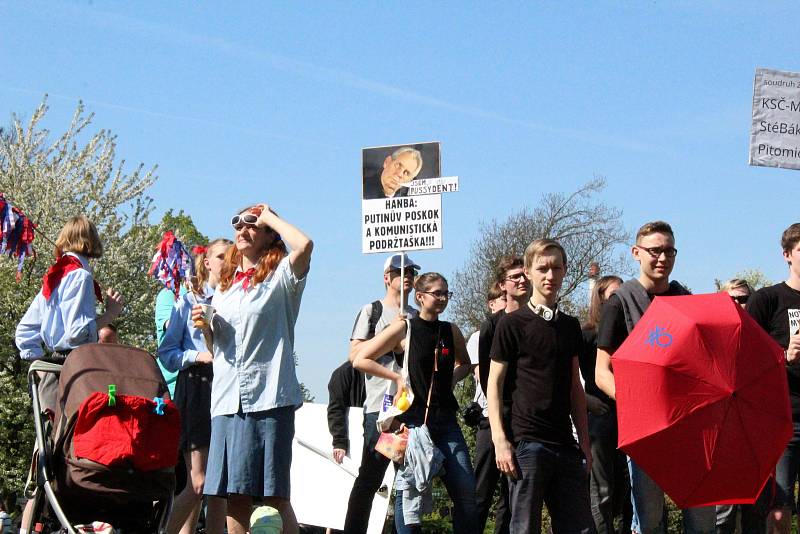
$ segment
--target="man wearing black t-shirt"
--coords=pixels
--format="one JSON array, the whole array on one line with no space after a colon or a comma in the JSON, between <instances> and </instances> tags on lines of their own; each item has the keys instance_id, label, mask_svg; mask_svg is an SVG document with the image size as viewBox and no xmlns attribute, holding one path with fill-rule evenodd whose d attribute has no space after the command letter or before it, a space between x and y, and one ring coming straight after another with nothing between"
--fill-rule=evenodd
<instances>
[{"instance_id":1,"label":"man wearing black t-shirt","mask_svg":"<svg viewBox=\"0 0 800 534\"><path fill-rule=\"evenodd\" d=\"M532 294L525 306L502 317L497 325L492 346L488 388L489 415L497 467L508 476L511 511L510 533L515 534L540 533L542 505L547 504L554 533L590 533L595 532L588 491L588 475L591 465L585 398L579 375L578 354L583 340L578 319L556 310L557 297L566 271L566 253L556 241L542 238L530 244L525 251L524 271L532 286ZM507 434L503 419L504 389L511 388L511 440ZM572 421L577 431L580 448L576 445L572 430ZM508 383L505 378L510 368L515 370Z\"/></svg>"},{"instance_id":2,"label":"man wearing black t-shirt","mask_svg":"<svg viewBox=\"0 0 800 534\"><path fill-rule=\"evenodd\" d=\"M479 387L486 393L490 364L490 354L496 327L501 317L524 306L528 298L529 284L524 272L524 263L521 257L509 256L501 259L495 271L496 283L506 296L506 307L490 316L481 326L479 337ZM501 474L496 464L490 428L488 420L483 420L479 424L475 439L475 452L474 463L479 523L479 531L483 532ZM509 532L510 514L508 503L508 486L503 480L495 516L495 534L505 534Z\"/></svg>"},{"instance_id":3,"label":"man wearing black t-shirt","mask_svg":"<svg viewBox=\"0 0 800 534\"><path fill-rule=\"evenodd\" d=\"M794 489L800 469L800 367L798 363L800 359L800 223L794 223L783 232L781 242L784 260L788 263L789 275L787 281L758 290L747 302L747 311L786 351L787 373L794 425L794 434L776 467L777 491L774 501L775 508L770 513L770 532L775 531L789 533L791 526L791 513L794 501Z\"/></svg>"},{"instance_id":4,"label":"man wearing black t-shirt","mask_svg":"<svg viewBox=\"0 0 800 534\"><path fill-rule=\"evenodd\" d=\"M624 283L609 299L603 307L597 337L597 354L595 378L597 386L614 400L616 391L611 358L644 313L655 296L672 296L689 294L687 290L677 282L670 282L669 277L673 269L677 253L673 232L669 224L661 220L642 225L636 236L636 243L632 248L632 255L640 265L639 277ZM663 490L640 468L629 458L631 489L634 512L632 530L642 534L667 532L663 520L665 503ZM715 530L715 506L683 509L684 533L689 534L713 534Z\"/></svg>"}]
</instances>

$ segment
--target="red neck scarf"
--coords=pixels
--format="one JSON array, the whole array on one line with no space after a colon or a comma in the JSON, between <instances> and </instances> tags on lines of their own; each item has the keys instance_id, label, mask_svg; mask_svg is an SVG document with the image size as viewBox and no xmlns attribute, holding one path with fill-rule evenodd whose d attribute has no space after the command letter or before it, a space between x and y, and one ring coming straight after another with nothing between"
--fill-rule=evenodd
<instances>
[{"instance_id":1,"label":"red neck scarf","mask_svg":"<svg viewBox=\"0 0 800 534\"><path fill-rule=\"evenodd\" d=\"M65 275L70 272L77 269L82 269L83 265L77 257L65 254L59 257L55 263L48 270L43 278L42 293L47 301L56 289ZM103 296L99 284L93 280L95 296L99 302L103 302Z\"/></svg>"},{"instance_id":2,"label":"red neck scarf","mask_svg":"<svg viewBox=\"0 0 800 534\"><path fill-rule=\"evenodd\" d=\"M255 268L251 268L246 271L240 271L236 273L233 284L235 284L242 280L244 280L242 288L246 291L252 283L252 279L255 273Z\"/></svg>"}]
</instances>

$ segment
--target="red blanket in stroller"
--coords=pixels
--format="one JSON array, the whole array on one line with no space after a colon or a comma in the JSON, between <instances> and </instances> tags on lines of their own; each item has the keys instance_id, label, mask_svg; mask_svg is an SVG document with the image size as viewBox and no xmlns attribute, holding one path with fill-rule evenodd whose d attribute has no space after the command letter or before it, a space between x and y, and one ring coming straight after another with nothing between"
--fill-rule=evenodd
<instances>
[{"instance_id":1,"label":"red blanket in stroller","mask_svg":"<svg viewBox=\"0 0 800 534\"><path fill-rule=\"evenodd\" d=\"M110 407L108 394L94 392L81 403L78 411L73 440L73 449L76 457L88 459L106 466L130 465L138 470L149 471L171 467L176 464L180 426L179 412L172 401L160 401L164 404L160 408L154 400L132 395L116 395L115 405Z\"/></svg>"}]
</instances>

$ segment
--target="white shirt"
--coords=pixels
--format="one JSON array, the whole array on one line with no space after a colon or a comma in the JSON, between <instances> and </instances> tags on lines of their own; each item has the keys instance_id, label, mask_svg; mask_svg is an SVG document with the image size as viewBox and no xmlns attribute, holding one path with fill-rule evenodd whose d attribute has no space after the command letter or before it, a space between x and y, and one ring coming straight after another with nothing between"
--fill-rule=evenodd
<instances>
[{"instance_id":1,"label":"white shirt","mask_svg":"<svg viewBox=\"0 0 800 534\"><path fill-rule=\"evenodd\" d=\"M212 322L214 337L214 350L211 416L230 415L238 412L251 413L287 406L302 406L302 393L296 376L293 350L294 340L294 328L306 279L297 279L292 270L287 256L278 265L272 275L259 284L244 291L241 281L232 285L227 291L217 291L212 300L216 313Z\"/></svg>"},{"instance_id":2,"label":"white shirt","mask_svg":"<svg viewBox=\"0 0 800 534\"><path fill-rule=\"evenodd\" d=\"M16 344L20 351L20 357L25 360L35 360L44 357L44 347L51 351L67 351L84 344L97 341L96 312L96 300L93 279L87 259L81 255L68 252L67 254L79 259L84 269L73 270L64 275L56 289L52 292L49 300L44 299L41 289L36 296L17 327L15 337Z\"/></svg>"}]
</instances>

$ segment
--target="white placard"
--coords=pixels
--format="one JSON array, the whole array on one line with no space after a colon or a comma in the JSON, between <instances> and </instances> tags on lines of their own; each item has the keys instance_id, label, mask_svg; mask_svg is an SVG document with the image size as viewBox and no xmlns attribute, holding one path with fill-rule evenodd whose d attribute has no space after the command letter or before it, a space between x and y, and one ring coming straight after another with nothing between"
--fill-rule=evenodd
<instances>
[{"instance_id":1,"label":"white placard","mask_svg":"<svg viewBox=\"0 0 800 534\"><path fill-rule=\"evenodd\" d=\"M457 175L456 177L446 177L419 179L410 182L408 186L408 196L412 196L438 194L452 192L458 192L459 188L459 183Z\"/></svg>"},{"instance_id":2,"label":"white placard","mask_svg":"<svg viewBox=\"0 0 800 534\"><path fill-rule=\"evenodd\" d=\"M337 529L343 529L351 489L360 465L363 445L363 408L350 408L348 422L350 449L342 464L337 464L332 457L332 446L327 424L327 405L306 402L295 414L295 433L291 471L291 502L299 522L304 524ZM394 469L390 464L384 476L381 489L374 497L367 534L379 534L383 531L389 504L389 494L393 483Z\"/></svg>"},{"instance_id":3,"label":"white placard","mask_svg":"<svg viewBox=\"0 0 800 534\"><path fill-rule=\"evenodd\" d=\"M753 97L752 124L750 140L749 165L777 167L791 169L800 169L800 73L758 68L755 75Z\"/></svg>"},{"instance_id":4,"label":"white placard","mask_svg":"<svg viewBox=\"0 0 800 534\"><path fill-rule=\"evenodd\" d=\"M442 225L441 194L410 197L362 200L362 253L370 253L399 252L442 248Z\"/></svg>"}]
</instances>

